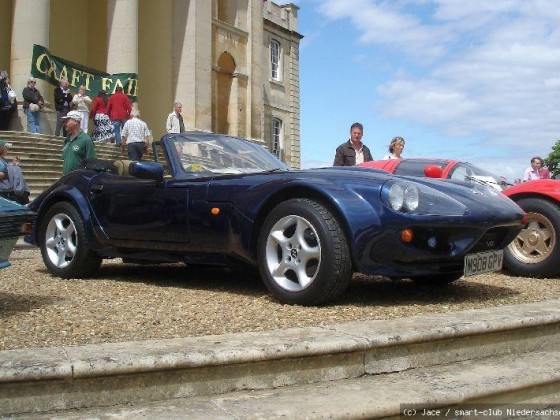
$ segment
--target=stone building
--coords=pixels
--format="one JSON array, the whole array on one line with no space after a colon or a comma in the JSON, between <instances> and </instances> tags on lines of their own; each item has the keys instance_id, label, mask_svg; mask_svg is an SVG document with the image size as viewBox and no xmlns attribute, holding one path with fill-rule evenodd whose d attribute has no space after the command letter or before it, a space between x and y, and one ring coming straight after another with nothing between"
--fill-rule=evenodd
<instances>
[{"instance_id":1,"label":"stone building","mask_svg":"<svg viewBox=\"0 0 560 420\"><path fill-rule=\"evenodd\" d=\"M138 73L138 107L156 138L165 133L165 117L172 111L175 100L183 103L183 114L186 128L217 132L260 140L293 168L300 168L299 44L302 37L297 31L297 6L293 4L279 5L265 0L0 0L4 24L0 26L0 69L9 70L12 86L20 98L30 73L33 44L44 46L54 55L108 73ZM49 107L42 111L42 132L53 133L55 114ZM54 86L40 80L37 86L47 101L52 103ZM21 111L11 127L16 130L26 130L25 116Z\"/></svg>"}]
</instances>

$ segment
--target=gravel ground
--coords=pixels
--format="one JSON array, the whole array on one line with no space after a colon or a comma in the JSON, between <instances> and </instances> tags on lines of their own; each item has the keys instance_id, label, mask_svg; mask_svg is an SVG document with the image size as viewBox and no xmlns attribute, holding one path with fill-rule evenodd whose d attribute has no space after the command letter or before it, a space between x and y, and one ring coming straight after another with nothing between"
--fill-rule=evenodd
<instances>
[{"instance_id":1,"label":"gravel ground","mask_svg":"<svg viewBox=\"0 0 560 420\"><path fill-rule=\"evenodd\" d=\"M521 303L560 298L560 281L556 279L531 279L510 277L501 273L476 276L442 288L434 288L406 281L394 282L382 277L355 275L350 288L338 302L323 307L300 307L281 304L271 299L261 283L235 277L226 270L198 269L176 264L142 266L122 263L120 259L105 261L95 278L87 280L64 280L48 275L37 249L15 249L10 257L11 267L0 271L0 350L34 347L43 347L170 338L312 326L363 320L388 319L424 314Z\"/></svg>"}]
</instances>

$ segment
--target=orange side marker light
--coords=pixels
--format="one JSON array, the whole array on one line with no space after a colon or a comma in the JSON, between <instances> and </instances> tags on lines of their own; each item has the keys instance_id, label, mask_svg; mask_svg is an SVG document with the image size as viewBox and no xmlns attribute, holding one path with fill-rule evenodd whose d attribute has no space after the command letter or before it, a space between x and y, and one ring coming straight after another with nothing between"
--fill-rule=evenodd
<instances>
[{"instance_id":1,"label":"orange side marker light","mask_svg":"<svg viewBox=\"0 0 560 420\"><path fill-rule=\"evenodd\" d=\"M400 240L404 243L408 243L412 242L413 238L414 238L414 234L412 229L403 229L400 233Z\"/></svg>"}]
</instances>

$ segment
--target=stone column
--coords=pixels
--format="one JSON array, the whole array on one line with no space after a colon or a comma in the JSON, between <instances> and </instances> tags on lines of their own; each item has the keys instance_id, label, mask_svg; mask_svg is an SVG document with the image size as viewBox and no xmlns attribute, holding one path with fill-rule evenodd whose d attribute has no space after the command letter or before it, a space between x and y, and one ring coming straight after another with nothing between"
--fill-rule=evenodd
<instances>
[{"instance_id":1,"label":"stone column","mask_svg":"<svg viewBox=\"0 0 560 420\"><path fill-rule=\"evenodd\" d=\"M26 85L31 71L33 44L41 45L47 48L49 47L50 0L15 0L13 4L13 17L11 51L11 61L10 78L12 87L16 93L18 101L22 101L22 90ZM39 79L36 86L44 96L50 84Z\"/></svg>"},{"instance_id":2,"label":"stone column","mask_svg":"<svg viewBox=\"0 0 560 420\"><path fill-rule=\"evenodd\" d=\"M12 21L12 0L0 0L0 9L3 15L2 21L2 25L0 25L0 70L5 70L10 72L11 41Z\"/></svg>"},{"instance_id":3,"label":"stone column","mask_svg":"<svg viewBox=\"0 0 560 420\"><path fill-rule=\"evenodd\" d=\"M248 96L247 113L247 136L254 139L266 139L271 137L264 134L264 108L263 85L268 79L264 77L263 66L266 70L269 64L266 53L267 47L263 47L264 34L263 11L263 2L258 1L254 2L249 2L248 17L250 23L248 53L248 72L249 82L247 96Z\"/></svg>"},{"instance_id":4,"label":"stone column","mask_svg":"<svg viewBox=\"0 0 560 420\"><path fill-rule=\"evenodd\" d=\"M138 73L138 0L108 0L108 40L107 73Z\"/></svg>"},{"instance_id":5,"label":"stone column","mask_svg":"<svg viewBox=\"0 0 560 420\"><path fill-rule=\"evenodd\" d=\"M173 0L173 77L176 81L174 87L174 100L182 102L184 123L187 129L195 128L205 130L212 130L212 124L211 112L212 106L211 99L212 67L212 2L207 0Z\"/></svg>"}]
</instances>

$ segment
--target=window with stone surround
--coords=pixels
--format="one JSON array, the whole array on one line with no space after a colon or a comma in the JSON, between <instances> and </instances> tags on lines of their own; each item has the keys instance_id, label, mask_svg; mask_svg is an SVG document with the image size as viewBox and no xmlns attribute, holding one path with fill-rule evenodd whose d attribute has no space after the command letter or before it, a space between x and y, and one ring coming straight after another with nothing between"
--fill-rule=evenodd
<instances>
[{"instance_id":1,"label":"window with stone surround","mask_svg":"<svg viewBox=\"0 0 560 420\"><path fill-rule=\"evenodd\" d=\"M277 157L282 158L283 140L283 127L282 120L274 117L272 120L272 153L276 155Z\"/></svg>"},{"instance_id":2,"label":"window with stone surround","mask_svg":"<svg viewBox=\"0 0 560 420\"><path fill-rule=\"evenodd\" d=\"M271 72L271 76L272 80L279 81L281 80L281 44L277 40L273 39L270 42L270 52Z\"/></svg>"}]
</instances>

